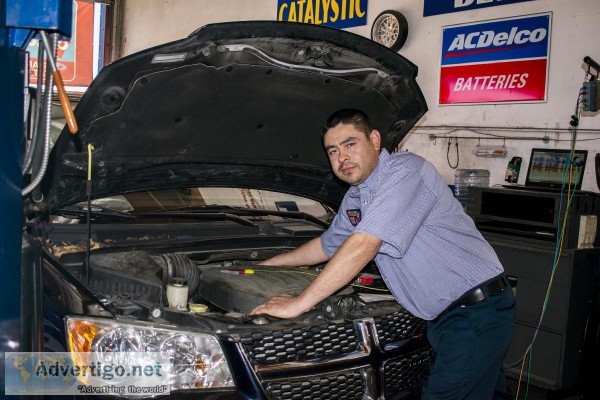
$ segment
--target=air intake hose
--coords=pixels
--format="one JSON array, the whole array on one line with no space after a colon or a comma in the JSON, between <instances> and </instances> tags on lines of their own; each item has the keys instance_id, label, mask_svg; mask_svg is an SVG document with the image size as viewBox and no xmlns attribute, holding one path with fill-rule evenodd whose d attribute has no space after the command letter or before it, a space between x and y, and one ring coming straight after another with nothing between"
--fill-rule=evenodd
<instances>
[{"instance_id":1,"label":"air intake hose","mask_svg":"<svg viewBox=\"0 0 600 400\"><path fill-rule=\"evenodd\" d=\"M197 290L200 282L200 272L193 260L186 256L179 254L169 253L154 257L155 261L163 267L163 284L166 286L174 278L181 278L186 280L188 288L188 298L191 298Z\"/></svg>"}]
</instances>

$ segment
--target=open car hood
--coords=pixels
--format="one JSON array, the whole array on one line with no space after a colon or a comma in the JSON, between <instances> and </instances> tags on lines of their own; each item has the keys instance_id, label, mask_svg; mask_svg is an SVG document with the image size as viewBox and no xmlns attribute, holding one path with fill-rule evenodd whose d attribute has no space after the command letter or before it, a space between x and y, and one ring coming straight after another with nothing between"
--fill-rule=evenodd
<instances>
[{"instance_id":1,"label":"open car hood","mask_svg":"<svg viewBox=\"0 0 600 400\"><path fill-rule=\"evenodd\" d=\"M347 32L319 26L278 22L240 22L208 25L182 40L151 48L121 59L102 69L82 98L75 110L80 132L72 136L65 127L53 148L48 169L42 187L48 210L85 200L89 145L93 146L91 168L93 198L143 190L188 186L247 187L285 192L311 198L337 208L347 187L332 174L321 140L321 127L327 117L340 108L359 108L369 114L376 129L381 130L384 148L393 150L428 108L416 82L417 68L402 56L366 38Z\"/></svg>"}]
</instances>

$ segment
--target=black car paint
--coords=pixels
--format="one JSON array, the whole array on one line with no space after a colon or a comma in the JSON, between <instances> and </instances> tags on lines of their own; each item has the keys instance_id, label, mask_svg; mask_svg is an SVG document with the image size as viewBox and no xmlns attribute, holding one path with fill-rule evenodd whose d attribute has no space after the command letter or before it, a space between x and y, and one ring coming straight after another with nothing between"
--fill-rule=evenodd
<instances>
[{"instance_id":1,"label":"black car paint","mask_svg":"<svg viewBox=\"0 0 600 400\"><path fill-rule=\"evenodd\" d=\"M370 115L374 126L382 132L383 147L392 151L426 111L427 106L416 80L417 68L402 56L364 37L330 28L292 23L270 22L242 22L208 25L186 39L149 49L121 59L103 69L89 87L74 111L81 129L76 137L64 130L54 146L49 171L43 183L44 196L49 210L85 200L89 143L93 146L91 171L93 197L160 187L195 186L250 187L282 191L315 199L336 209L347 187L333 176L320 139L322 124L331 113L341 108L361 108ZM186 55L181 62L170 64L153 62L156 56L173 54ZM317 48L333 60L335 67L321 66L323 55L307 56ZM280 60L287 61L285 66L277 65ZM336 76L336 70L347 71Z\"/></svg>"},{"instance_id":2,"label":"black car paint","mask_svg":"<svg viewBox=\"0 0 600 400\"><path fill-rule=\"evenodd\" d=\"M94 81L75 110L81 129L75 137L63 131L52 152L49 171L43 185L47 208L30 232L43 241L74 235L83 239L88 228L82 224L63 227L49 223L49 217L57 208L84 200L86 195L88 144L94 145L92 168L92 197L99 197L144 189L173 188L189 186L244 187L282 191L315 199L334 209L338 206L347 186L334 177L321 147L320 124L331 112L344 107L362 107L373 116L373 124L384 133L383 145L392 151L428 108L416 82L416 67L398 54L357 35L322 27L270 22L243 22L209 25L186 39L146 50L118 61L104 69ZM77 266L85 264L84 252L57 259L47 249L34 252L42 271L45 350L64 351L66 342L64 319L67 315L99 316L113 319L117 317L101 299L86 288ZM301 366L281 372L257 369L248 359L240 343L240 333L257 328L243 326L247 321L232 323L219 316L198 323L196 328L211 331L217 326L233 327L218 335L236 381L236 389L189 391L173 393L174 398L227 399L266 399L265 380L336 371L357 367L355 359L326 360L322 366L314 362L309 369ZM324 72L301 74L307 83L307 92L293 92L287 84L299 76L294 70L259 63L253 69L243 62L257 60L253 54L222 59L207 69L196 64L216 56L218 45L257 42L276 53L275 41L280 40L296 52L305 48L312 52L307 62L331 64L330 51L339 55L342 47L373 60L370 68L380 68L392 74L386 80L372 77L372 73L330 78ZM197 253L236 252L241 247L258 251L257 260L295 247L317 235L282 234L258 228L253 234L240 234L226 238L201 234L190 240L155 241L122 245L93 251L97 253L145 248L154 252L192 251ZM177 92L185 88L185 79L194 77L208 85L208 92L217 93L222 87L210 82L214 76L231 81L224 88L241 101L204 125L212 129L219 126L223 117L247 107L240 117L224 119L230 125L208 138L196 135L194 126L204 126L186 102L169 106ZM360 359L358 366L373 369L378 397L384 392L384 360L411 350L427 349L422 333L402 342L402 347L380 348L373 322L357 319L367 334L368 355ZM150 98L144 89L153 86L163 96L157 108L169 111L153 120L152 110L127 106L127 100ZM150 62L158 54L173 54L180 52L188 54L184 62L176 67ZM111 220L99 220L89 228L92 236L102 229L111 227ZM153 82L155 76L171 77L175 68L182 72L179 81L169 79ZM219 114L209 108L215 98L200 102L208 116ZM276 132L285 132L290 126L297 131L288 138L277 138ZM323 320L323 310L318 309L303 318ZM232 132L251 136L251 141L240 140L228 134ZM140 307L138 318L149 319L146 307ZM294 326L297 321L275 322L273 326ZM243 85L258 75L252 91ZM209 71L209 80L200 77L195 70ZM171 311L164 310L172 322L179 317ZM273 107L281 107L285 112L268 114ZM40 325L36 323L32 337L39 337ZM319 48L324 42L332 45L327 52ZM273 93L274 83L287 89ZM324 228L308 218L306 223ZM190 318L181 314L181 322ZM321 100L314 93L323 93Z\"/></svg>"}]
</instances>

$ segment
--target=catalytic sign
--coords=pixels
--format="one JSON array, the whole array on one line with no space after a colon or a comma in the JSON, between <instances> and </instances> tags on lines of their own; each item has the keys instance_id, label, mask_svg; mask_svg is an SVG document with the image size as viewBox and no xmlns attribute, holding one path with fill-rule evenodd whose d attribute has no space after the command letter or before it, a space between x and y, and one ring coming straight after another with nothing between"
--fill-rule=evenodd
<instances>
[{"instance_id":1,"label":"catalytic sign","mask_svg":"<svg viewBox=\"0 0 600 400\"><path fill-rule=\"evenodd\" d=\"M527 1L532 1L530 0L424 0L424 7L423 16L429 16L463 11L487 7L498 6Z\"/></svg>"},{"instance_id":2,"label":"catalytic sign","mask_svg":"<svg viewBox=\"0 0 600 400\"><path fill-rule=\"evenodd\" d=\"M278 0L277 15L277 21L298 22L318 25L322 25L340 29L367 25L367 16L368 0Z\"/></svg>"},{"instance_id":3,"label":"catalytic sign","mask_svg":"<svg viewBox=\"0 0 600 400\"><path fill-rule=\"evenodd\" d=\"M546 101L547 78L551 25L551 13L533 15L446 27L443 29L440 82L439 104L480 103L525 102Z\"/></svg>"}]
</instances>

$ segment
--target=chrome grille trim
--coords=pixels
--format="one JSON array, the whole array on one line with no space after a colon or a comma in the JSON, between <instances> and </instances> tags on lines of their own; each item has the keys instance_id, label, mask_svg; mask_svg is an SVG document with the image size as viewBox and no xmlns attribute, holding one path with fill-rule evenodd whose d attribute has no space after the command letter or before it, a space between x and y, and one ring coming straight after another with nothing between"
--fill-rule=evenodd
<instances>
[{"instance_id":1,"label":"chrome grille trim","mask_svg":"<svg viewBox=\"0 0 600 400\"><path fill-rule=\"evenodd\" d=\"M258 366L253 367L257 373L276 372L287 370L306 369L314 368L315 364L322 366L329 366L353 360L359 360L369 354L362 352L354 352L349 354L345 354L340 356L323 357L323 358L307 360L302 362L288 362L279 364Z\"/></svg>"},{"instance_id":2,"label":"chrome grille trim","mask_svg":"<svg viewBox=\"0 0 600 400\"><path fill-rule=\"evenodd\" d=\"M372 351L370 341L371 334L364 320L353 320L357 340L358 350L353 352L335 355L326 356L299 361L286 362L277 364L263 365L254 365L255 371L259 373L274 372L296 369L306 369L313 368L315 364L322 366L328 366L359 359L369 356Z\"/></svg>"},{"instance_id":3,"label":"chrome grille trim","mask_svg":"<svg viewBox=\"0 0 600 400\"><path fill-rule=\"evenodd\" d=\"M403 309L395 312L351 320L338 320L315 326L286 327L276 326L269 332L259 332L228 335L233 338L249 372L255 376L268 397L277 400L308 400L337 399L339 395L362 400L385 400L405 391L410 396L415 394L433 357L424 337L425 322L409 315ZM324 350L312 353L312 348L327 342L329 354L323 355ZM304 345L310 347L311 352L300 352ZM312 385L320 388L313 394L309 389ZM301 359L306 354L320 356ZM301 358L293 361L276 362L292 358ZM275 353L266 350L276 349ZM359 379L357 371L362 374Z\"/></svg>"},{"instance_id":4,"label":"chrome grille trim","mask_svg":"<svg viewBox=\"0 0 600 400\"><path fill-rule=\"evenodd\" d=\"M282 364L288 368L296 366L301 367L307 363L324 362L331 360L354 358L368 354L370 348L368 344L368 336L358 328L356 322L345 320L325 324L308 326L276 328L268 332L250 332L238 334L241 343L245 350L247 356L255 367L260 369L279 368Z\"/></svg>"}]
</instances>

